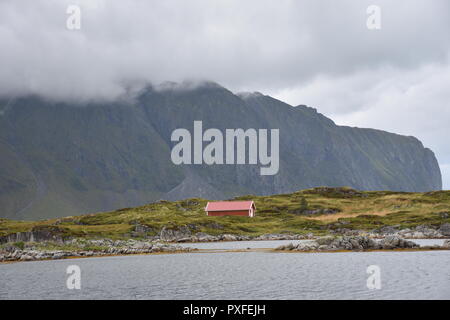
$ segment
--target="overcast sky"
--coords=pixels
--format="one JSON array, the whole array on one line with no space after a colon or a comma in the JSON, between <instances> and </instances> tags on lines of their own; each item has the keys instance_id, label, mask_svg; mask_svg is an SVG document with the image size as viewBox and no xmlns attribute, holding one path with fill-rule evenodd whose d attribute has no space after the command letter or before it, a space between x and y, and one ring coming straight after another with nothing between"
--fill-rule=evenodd
<instances>
[{"instance_id":1,"label":"overcast sky","mask_svg":"<svg viewBox=\"0 0 450 320\"><path fill-rule=\"evenodd\" d=\"M57 99L113 99L122 93L124 85L189 80L213 80L234 91L261 91L294 105L306 104L316 108L339 124L377 128L407 135L414 135L435 152L442 169L445 189L450 189L450 148L447 142L450 131L450 1L446 0L381 0L326 1L274 0L162 0L154 1L0 0L0 95L42 94ZM69 30L66 25L67 7L73 3L81 8L81 30ZM368 5L377 4L381 10L381 30L369 30L366 25Z\"/></svg>"}]
</instances>

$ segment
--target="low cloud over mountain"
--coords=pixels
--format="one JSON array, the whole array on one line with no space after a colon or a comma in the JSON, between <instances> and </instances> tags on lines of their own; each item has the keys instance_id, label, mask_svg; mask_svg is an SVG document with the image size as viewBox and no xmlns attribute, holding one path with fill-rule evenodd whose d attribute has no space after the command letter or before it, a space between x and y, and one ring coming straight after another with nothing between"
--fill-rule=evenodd
<instances>
[{"instance_id":1,"label":"low cloud over mountain","mask_svg":"<svg viewBox=\"0 0 450 320\"><path fill-rule=\"evenodd\" d=\"M450 36L450 3L445 0L413 0L404 2L381 0L374 3L381 8L381 30L367 30L367 8L374 1L254 0L243 1L171 0L164 1L50 0L27 1L3 0L0 4L0 96L6 97L38 94L60 102L114 101L128 91L137 91L150 82L155 84L168 80L215 80L234 92L258 90L294 105L305 104L314 106L340 124L378 128L417 137L435 151L444 175L444 187L450 188L450 150L447 146L449 113ZM66 29L67 7L74 4L79 5L81 12L81 30Z\"/></svg>"}]
</instances>

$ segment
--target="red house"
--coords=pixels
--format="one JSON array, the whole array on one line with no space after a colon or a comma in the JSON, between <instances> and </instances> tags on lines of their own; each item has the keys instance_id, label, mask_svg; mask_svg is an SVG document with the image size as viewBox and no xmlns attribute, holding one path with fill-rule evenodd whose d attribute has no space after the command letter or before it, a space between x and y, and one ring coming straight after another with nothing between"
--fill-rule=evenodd
<instances>
[{"instance_id":1,"label":"red house","mask_svg":"<svg viewBox=\"0 0 450 320\"><path fill-rule=\"evenodd\" d=\"M220 201L216 202L208 202L207 206L206 206L205 210L208 216L223 216L227 215L242 216L254 217L256 208L253 201Z\"/></svg>"}]
</instances>

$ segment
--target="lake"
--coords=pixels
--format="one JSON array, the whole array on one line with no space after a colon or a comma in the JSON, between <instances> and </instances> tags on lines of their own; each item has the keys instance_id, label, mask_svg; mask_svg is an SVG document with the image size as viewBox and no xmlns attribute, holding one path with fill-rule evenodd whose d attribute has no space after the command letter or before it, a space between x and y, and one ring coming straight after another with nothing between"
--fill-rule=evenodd
<instances>
[{"instance_id":1,"label":"lake","mask_svg":"<svg viewBox=\"0 0 450 320\"><path fill-rule=\"evenodd\" d=\"M14 263L0 265L0 299L450 299L450 251L425 251L421 252L370 252L324 253L246 252L189 253L177 254L143 255ZM191 246L210 249L272 248L292 241L250 241L191 244ZM81 267L81 290L70 290L66 288L66 269L70 264ZM368 275L366 271L369 265L379 265L381 273L381 289L368 289L366 283ZM440 240L425 240L422 244L440 243Z\"/></svg>"}]
</instances>

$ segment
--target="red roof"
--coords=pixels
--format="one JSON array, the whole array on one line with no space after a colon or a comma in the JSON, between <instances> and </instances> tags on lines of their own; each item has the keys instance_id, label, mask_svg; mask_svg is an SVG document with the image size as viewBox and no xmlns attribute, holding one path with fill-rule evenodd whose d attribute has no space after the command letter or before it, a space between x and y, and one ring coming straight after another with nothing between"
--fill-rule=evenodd
<instances>
[{"instance_id":1,"label":"red roof","mask_svg":"<svg viewBox=\"0 0 450 320\"><path fill-rule=\"evenodd\" d=\"M252 201L220 201L216 202L208 202L207 207L206 205L205 211L233 211L246 210L250 210L253 205L254 207L254 202Z\"/></svg>"}]
</instances>

